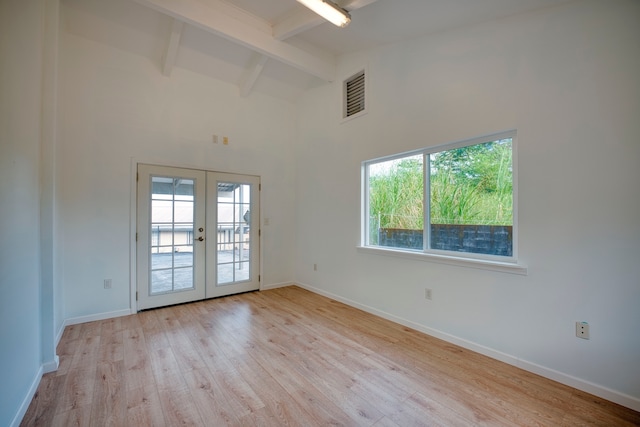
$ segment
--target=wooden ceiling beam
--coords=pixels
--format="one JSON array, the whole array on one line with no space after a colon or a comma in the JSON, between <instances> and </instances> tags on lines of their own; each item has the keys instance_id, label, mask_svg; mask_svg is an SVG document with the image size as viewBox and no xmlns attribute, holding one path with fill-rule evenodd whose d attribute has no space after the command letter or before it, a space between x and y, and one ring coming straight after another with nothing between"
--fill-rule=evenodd
<instances>
[{"instance_id":1,"label":"wooden ceiling beam","mask_svg":"<svg viewBox=\"0 0 640 427\"><path fill-rule=\"evenodd\" d=\"M170 77L172 69L175 64L178 52L182 32L184 24L182 21L174 18L172 24L171 32L168 41L165 53L163 57L162 72L164 76Z\"/></svg>"},{"instance_id":2,"label":"wooden ceiling beam","mask_svg":"<svg viewBox=\"0 0 640 427\"><path fill-rule=\"evenodd\" d=\"M269 58L259 53L255 53L248 68L243 76L239 85L240 92L240 96L244 97L248 96L256 82Z\"/></svg>"},{"instance_id":3,"label":"wooden ceiling beam","mask_svg":"<svg viewBox=\"0 0 640 427\"><path fill-rule=\"evenodd\" d=\"M231 10L229 4L218 0L205 4L197 0L135 0L136 2L206 31L232 41L264 55L282 62L315 76L325 81L333 81L335 73L335 60L332 55L320 56L316 55L273 37L271 24L237 8Z\"/></svg>"},{"instance_id":4,"label":"wooden ceiling beam","mask_svg":"<svg viewBox=\"0 0 640 427\"><path fill-rule=\"evenodd\" d=\"M301 5L297 5L293 8L289 12L282 16L273 26L273 38L280 40L284 40L315 27L326 22L324 19L312 11ZM344 0L336 3L346 10L353 11L373 3L378 0Z\"/></svg>"}]
</instances>

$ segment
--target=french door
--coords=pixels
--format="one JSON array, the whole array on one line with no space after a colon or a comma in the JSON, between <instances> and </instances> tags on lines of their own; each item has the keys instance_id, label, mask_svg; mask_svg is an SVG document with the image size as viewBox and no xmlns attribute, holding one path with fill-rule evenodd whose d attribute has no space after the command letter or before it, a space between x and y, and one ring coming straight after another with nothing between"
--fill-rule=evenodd
<instances>
[{"instance_id":1,"label":"french door","mask_svg":"<svg viewBox=\"0 0 640 427\"><path fill-rule=\"evenodd\" d=\"M140 164L138 168L137 205L137 310L182 303L259 289L259 177Z\"/></svg>"}]
</instances>

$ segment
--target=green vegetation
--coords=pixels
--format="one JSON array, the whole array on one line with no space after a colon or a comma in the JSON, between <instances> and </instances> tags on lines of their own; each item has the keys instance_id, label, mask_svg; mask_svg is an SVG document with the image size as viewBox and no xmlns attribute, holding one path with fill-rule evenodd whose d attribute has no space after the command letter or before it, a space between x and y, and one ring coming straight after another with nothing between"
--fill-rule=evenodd
<instances>
[{"instance_id":1,"label":"green vegetation","mask_svg":"<svg viewBox=\"0 0 640 427\"><path fill-rule=\"evenodd\" d=\"M430 154L430 186L431 223L437 224L512 225L512 186L511 139L507 139ZM370 165L369 192L369 205L372 229L383 228L423 229L423 166L422 155Z\"/></svg>"},{"instance_id":2,"label":"green vegetation","mask_svg":"<svg viewBox=\"0 0 640 427\"><path fill-rule=\"evenodd\" d=\"M386 162L369 178L369 211L372 217L377 218L375 222L380 224L380 228L393 228L414 229L422 227L423 219L423 167L422 154L397 161ZM376 165L372 165L370 170L373 170Z\"/></svg>"}]
</instances>

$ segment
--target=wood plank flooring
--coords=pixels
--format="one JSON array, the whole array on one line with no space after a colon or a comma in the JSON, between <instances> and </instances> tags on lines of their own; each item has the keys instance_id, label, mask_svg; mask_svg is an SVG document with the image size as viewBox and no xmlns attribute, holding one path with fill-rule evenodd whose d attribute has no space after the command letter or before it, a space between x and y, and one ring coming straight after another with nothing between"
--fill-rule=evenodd
<instances>
[{"instance_id":1,"label":"wood plank flooring","mask_svg":"<svg viewBox=\"0 0 640 427\"><path fill-rule=\"evenodd\" d=\"M518 369L296 287L287 287L154 310L130 316L66 327L59 346L60 370L45 375L21 425L25 426L310 426L331 425L392 427L419 426L575 426L579 425L624 426L640 425L640 413Z\"/></svg>"}]
</instances>

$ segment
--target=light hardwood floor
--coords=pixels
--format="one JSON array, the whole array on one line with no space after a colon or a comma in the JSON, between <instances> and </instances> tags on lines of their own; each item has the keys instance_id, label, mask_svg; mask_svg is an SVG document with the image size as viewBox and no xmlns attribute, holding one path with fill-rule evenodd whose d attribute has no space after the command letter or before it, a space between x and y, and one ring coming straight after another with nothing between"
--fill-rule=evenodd
<instances>
[{"instance_id":1,"label":"light hardwood floor","mask_svg":"<svg viewBox=\"0 0 640 427\"><path fill-rule=\"evenodd\" d=\"M148 311L135 315L67 327L59 344L60 370L45 375L21 425L28 426L164 426L193 425L216 426L290 425L401 426L432 425L455 426L487 425L530 426L565 426L592 425L611 426L640 425L639 413L393 323L296 287L288 287Z\"/></svg>"}]
</instances>

